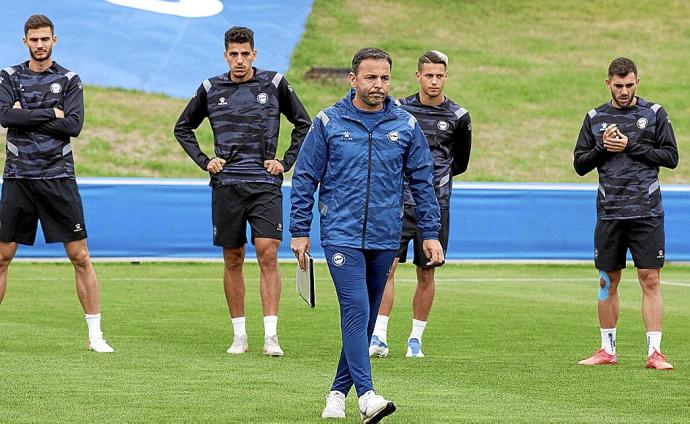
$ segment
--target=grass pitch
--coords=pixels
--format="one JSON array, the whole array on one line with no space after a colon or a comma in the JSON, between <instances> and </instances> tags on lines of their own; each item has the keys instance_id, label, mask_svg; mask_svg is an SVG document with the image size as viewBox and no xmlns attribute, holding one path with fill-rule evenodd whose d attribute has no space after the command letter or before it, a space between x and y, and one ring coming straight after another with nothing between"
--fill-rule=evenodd
<instances>
[{"instance_id":1,"label":"grass pitch","mask_svg":"<svg viewBox=\"0 0 690 424\"><path fill-rule=\"evenodd\" d=\"M278 334L287 356L279 359L262 356L262 326L256 265L247 264L247 313L250 353L237 357L225 354L232 336L221 285L222 264L96 264L101 283L105 335L118 352L111 355L86 352L86 328L74 290L71 265L16 263L11 266L7 296L0 309L0 422L192 422L321 423L320 413L334 373L340 347L338 307L325 264L318 264L317 307L312 312L294 292L294 264L282 264L284 285ZM624 273L618 338L619 366L586 368L575 364L599 346L596 312L596 273L591 266L488 265L449 265L438 271L436 300L424 339L424 360L405 359L405 342L411 321L410 306L414 283L414 269L408 265L399 267L395 307L389 329L390 357L373 361L375 386L383 395L395 401L399 410L384 422L396 423L517 422L581 422L682 423L690 416L689 370L690 358L690 268L671 265L663 270L666 330L662 346L677 369L668 373L644 369L645 339L640 310L641 292L631 269ZM345 423L359 422L355 398L349 395Z\"/></svg>"}]
</instances>

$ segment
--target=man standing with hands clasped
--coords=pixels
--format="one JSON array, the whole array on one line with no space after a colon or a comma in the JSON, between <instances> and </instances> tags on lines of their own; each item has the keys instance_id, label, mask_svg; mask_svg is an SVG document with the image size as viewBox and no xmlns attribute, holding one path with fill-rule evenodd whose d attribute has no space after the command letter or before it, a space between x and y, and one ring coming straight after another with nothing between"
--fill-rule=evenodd
<instances>
[{"instance_id":1,"label":"man standing with hands clasped","mask_svg":"<svg viewBox=\"0 0 690 424\"><path fill-rule=\"evenodd\" d=\"M443 250L439 240L439 208L433 188L433 163L427 142L416 119L387 96L390 84L392 60L386 52L377 48L364 48L355 54L349 78L352 88L346 97L318 114L299 154L292 182L291 247L303 269L306 265L305 252L309 251L314 193L319 186L319 208L321 219L321 239L340 305L342 340L342 348L335 378L322 413L323 418L345 418L345 399L353 384L356 390L361 417L364 423L376 423L395 410L394 404L374 392L368 349L386 280L400 242L403 183L403 176L407 177L416 206L417 222L423 235L424 250L430 265L443 263Z\"/></svg>"},{"instance_id":2,"label":"man standing with hands clasped","mask_svg":"<svg viewBox=\"0 0 690 424\"><path fill-rule=\"evenodd\" d=\"M660 166L675 168L678 163L678 151L670 119L662 106L634 95L639 82L636 65L630 59L619 57L610 64L606 84L613 98L608 102L589 111L585 118L574 152L574 167L580 176L596 168L599 175L599 188L597 198L597 222L595 232L595 265L599 272L598 312L601 336L601 348L590 357L579 362L580 365L617 364L616 347L616 326L619 315L619 300L617 289L621 279L622 269L626 267L626 252L630 248L643 294L642 313L647 333L647 368L669 370L674 368L660 351L663 310L660 282L660 270L664 263L665 253L664 210L662 204L658 175Z\"/></svg>"},{"instance_id":3,"label":"man standing with hands clasped","mask_svg":"<svg viewBox=\"0 0 690 424\"><path fill-rule=\"evenodd\" d=\"M258 69L252 66L257 54L254 45L253 31L244 27L232 27L225 34L225 57L230 69L227 73L205 80L182 113L175 127L175 135L179 143L200 168L211 173L212 199L213 241L215 245L223 247L224 265L224 288L233 326L234 338L227 352L231 354L241 354L249 350L245 324L243 267L246 239L246 226L249 221L260 269L260 286L264 319L264 354L271 356L283 356L283 351L278 342L277 327L281 283L277 260L277 251L282 239L282 174L292 166L310 125L310 119L299 98L285 78L278 72ZM193 131L208 117L214 136L215 157L209 158L200 148ZM282 160L275 160L281 113L294 125L290 145Z\"/></svg>"}]
</instances>

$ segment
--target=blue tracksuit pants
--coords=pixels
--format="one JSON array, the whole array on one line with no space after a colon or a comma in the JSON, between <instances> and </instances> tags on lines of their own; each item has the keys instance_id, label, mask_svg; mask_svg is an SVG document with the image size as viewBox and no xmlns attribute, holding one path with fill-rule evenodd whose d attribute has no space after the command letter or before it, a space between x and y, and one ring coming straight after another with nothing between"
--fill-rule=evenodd
<instances>
[{"instance_id":1,"label":"blue tracksuit pants","mask_svg":"<svg viewBox=\"0 0 690 424\"><path fill-rule=\"evenodd\" d=\"M342 341L342 349L336 375L331 389L347 394L354 384L358 397L373 389L370 360L368 353L368 349L389 271L397 250L367 250L342 247L324 246L326 256L331 276L334 282L340 306Z\"/></svg>"}]
</instances>

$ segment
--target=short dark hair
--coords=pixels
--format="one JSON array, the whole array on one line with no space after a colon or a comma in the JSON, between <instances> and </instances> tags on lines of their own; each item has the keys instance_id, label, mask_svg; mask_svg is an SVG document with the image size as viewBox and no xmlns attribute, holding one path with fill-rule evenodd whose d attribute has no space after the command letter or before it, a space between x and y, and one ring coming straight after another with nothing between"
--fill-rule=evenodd
<instances>
[{"instance_id":1,"label":"short dark hair","mask_svg":"<svg viewBox=\"0 0 690 424\"><path fill-rule=\"evenodd\" d=\"M352 60L351 71L353 73L356 75L359 66L363 60L368 59L383 60L387 60L392 70L392 59L390 55L382 49L373 47L368 47L360 50L355 54Z\"/></svg>"},{"instance_id":2,"label":"short dark hair","mask_svg":"<svg viewBox=\"0 0 690 424\"><path fill-rule=\"evenodd\" d=\"M52 35L54 32L54 26L51 20L47 16L43 15L32 15L26 20L24 27L24 31L25 37L29 30L42 28L46 27L50 27L51 33Z\"/></svg>"},{"instance_id":3,"label":"short dark hair","mask_svg":"<svg viewBox=\"0 0 690 424\"><path fill-rule=\"evenodd\" d=\"M623 57L618 57L612 61L608 69L608 78L610 79L615 75L623 77L627 75L632 72L637 78L637 68L634 62L630 59Z\"/></svg>"},{"instance_id":4,"label":"short dark hair","mask_svg":"<svg viewBox=\"0 0 690 424\"><path fill-rule=\"evenodd\" d=\"M443 64L447 69L448 65L448 57L443 53L439 51L435 50L429 50L420 57L418 61L418 71L421 71L423 64L432 63L439 64Z\"/></svg>"},{"instance_id":5,"label":"short dark hair","mask_svg":"<svg viewBox=\"0 0 690 424\"><path fill-rule=\"evenodd\" d=\"M254 33L250 28L244 27L235 26L227 30L225 34L225 46L226 50L230 43L236 43L240 44L245 43L249 43L252 49L254 49Z\"/></svg>"}]
</instances>

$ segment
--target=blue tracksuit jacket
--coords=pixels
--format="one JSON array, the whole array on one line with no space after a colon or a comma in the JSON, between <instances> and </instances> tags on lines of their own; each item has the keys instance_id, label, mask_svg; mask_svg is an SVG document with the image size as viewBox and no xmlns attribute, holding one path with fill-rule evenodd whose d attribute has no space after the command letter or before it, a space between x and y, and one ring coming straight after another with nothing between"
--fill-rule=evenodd
<instances>
[{"instance_id":1,"label":"blue tracksuit jacket","mask_svg":"<svg viewBox=\"0 0 690 424\"><path fill-rule=\"evenodd\" d=\"M407 177L416 206L419 227L425 239L437 239L440 226L440 212L433 186L433 163L427 141L414 117L396 105L391 96L384 102L384 112L370 130L361 119L362 113L353 105L354 89L349 95L317 115L300 151L292 181L291 200L292 204L290 230L293 237L309 236L315 192L319 184L319 209L321 217L321 246L340 246L361 249L398 249L402 226L403 190L403 175Z\"/></svg>"}]
</instances>

